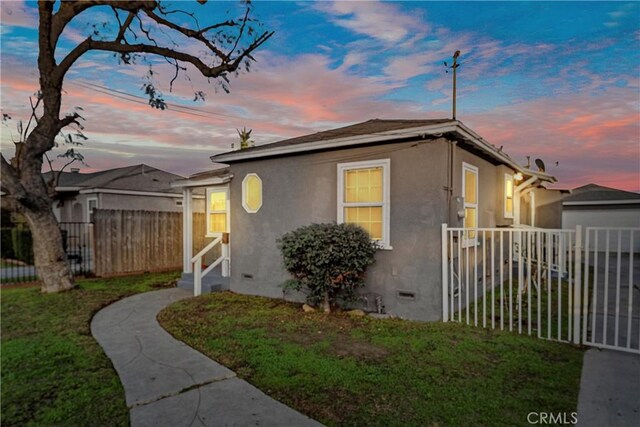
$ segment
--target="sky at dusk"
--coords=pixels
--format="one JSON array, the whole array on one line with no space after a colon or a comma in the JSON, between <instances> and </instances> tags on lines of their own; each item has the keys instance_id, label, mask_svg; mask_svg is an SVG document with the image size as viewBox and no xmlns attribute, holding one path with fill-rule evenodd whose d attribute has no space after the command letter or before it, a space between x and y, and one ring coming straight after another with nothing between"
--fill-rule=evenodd
<instances>
[{"instance_id":1,"label":"sky at dusk","mask_svg":"<svg viewBox=\"0 0 640 427\"><path fill-rule=\"evenodd\" d=\"M257 145L372 119L446 118L451 116L451 74L445 73L444 61L450 63L453 52L460 49L458 76L458 119L524 165L527 156L542 158L559 181L556 187L569 188L592 183L640 192L640 2L314 2L256 1L250 14L276 34L254 54L256 60L250 70L230 79L229 94L191 69L168 89L173 72L170 64L152 58L157 83L170 107L163 111L150 108L141 89L148 64L121 65L111 53L90 53L73 66L64 85L64 113L80 105L88 139L81 148L87 164L80 167L84 172L143 163L186 176L211 168L209 156L226 151L238 140L236 129L249 128ZM13 122L2 128L2 152L7 158L12 156L16 120L29 118L28 99L37 89L37 9L34 2L1 1L0 59L1 111L11 115ZM83 15L64 31L58 50L61 56L93 32L95 23L112 22L100 30L107 34L114 21L112 12L105 7ZM170 2L194 12L202 25L242 15L244 10L239 2L210 2L201 7L195 2ZM205 100L193 101L195 90L206 92ZM190 52L198 52L199 46L182 46Z\"/></svg>"}]
</instances>

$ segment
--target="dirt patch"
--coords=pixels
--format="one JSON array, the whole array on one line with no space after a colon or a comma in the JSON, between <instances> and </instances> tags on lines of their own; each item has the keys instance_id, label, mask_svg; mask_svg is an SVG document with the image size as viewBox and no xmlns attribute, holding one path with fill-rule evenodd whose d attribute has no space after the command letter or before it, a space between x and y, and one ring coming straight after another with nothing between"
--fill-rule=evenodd
<instances>
[{"instance_id":1,"label":"dirt patch","mask_svg":"<svg viewBox=\"0 0 640 427\"><path fill-rule=\"evenodd\" d=\"M160 289L173 288L177 286L177 280L178 279L163 283L156 283L149 285L154 289Z\"/></svg>"},{"instance_id":2,"label":"dirt patch","mask_svg":"<svg viewBox=\"0 0 640 427\"><path fill-rule=\"evenodd\" d=\"M328 340L331 343L325 351L329 354L342 358L351 357L363 361L378 361L387 357L391 353L385 348L360 340L354 338L347 333L341 333L318 331L313 332L306 329L298 331L285 331L273 330L269 331L268 336L282 341L292 342L304 346L311 346Z\"/></svg>"},{"instance_id":3,"label":"dirt patch","mask_svg":"<svg viewBox=\"0 0 640 427\"><path fill-rule=\"evenodd\" d=\"M389 351L385 348L381 347L362 341L355 340L351 337L347 337L345 339L341 336L332 343L331 352L340 357L352 357L359 360L374 361L382 360L389 355Z\"/></svg>"}]
</instances>

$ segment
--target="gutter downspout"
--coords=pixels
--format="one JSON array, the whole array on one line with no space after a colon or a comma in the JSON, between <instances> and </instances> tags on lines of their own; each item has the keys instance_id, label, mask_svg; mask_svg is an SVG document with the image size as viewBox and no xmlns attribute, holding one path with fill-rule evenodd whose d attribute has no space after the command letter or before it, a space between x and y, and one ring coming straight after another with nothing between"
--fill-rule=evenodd
<instances>
[{"instance_id":1,"label":"gutter downspout","mask_svg":"<svg viewBox=\"0 0 640 427\"><path fill-rule=\"evenodd\" d=\"M522 183L515 187L514 196L514 226L519 226L521 223L520 208L521 196L523 195L522 191L531 185L539 179L535 176L531 176L531 177Z\"/></svg>"},{"instance_id":2,"label":"gutter downspout","mask_svg":"<svg viewBox=\"0 0 640 427\"><path fill-rule=\"evenodd\" d=\"M451 206L453 191L453 172L455 161L455 148L457 145L457 141L449 140L449 163L448 167L449 171L447 179L448 179L447 186L447 217L446 222L451 226L450 222L451 216Z\"/></svg>"}]
</instances>

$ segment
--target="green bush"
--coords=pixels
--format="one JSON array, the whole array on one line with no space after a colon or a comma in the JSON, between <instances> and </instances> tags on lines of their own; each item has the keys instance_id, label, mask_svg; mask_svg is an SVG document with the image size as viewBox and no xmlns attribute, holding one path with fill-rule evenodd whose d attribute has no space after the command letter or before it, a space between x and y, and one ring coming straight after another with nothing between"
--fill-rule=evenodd
<instances>
[{"instance_id":1,"label":"green bush","mask_svg":"<svg viewBox=\"0 0 640 427\"><path fill-rule=\"evenodd\" d=\"M322 303L326 312L330 311L331 304L335 305L338 299L351 300L355 298L357 288L364 286L364 274L368 266L373 263L377 244L372 242L367 232L359 226L351 224L312 224L287 233L278 240L278 246L282 253L285 267L294 277L285 284L285 288L299 290L306 288L309 292L307 300L314 305Z\"/></svg>"},{"instance_id":2,"label":"green bush","mask_svg":"<svg viewBox=\"0 0 640 427\"><path fill-rule=\"evenodd\" d=\"M29 264L33 262L33 244L32 237L31 233L29 229L17 228L13 228L11 232L12 236L12 240L13 248L15 259L22 261Z\"/></svg>"},{"instance_id":3,"label":"green bush","mask_svg":"<svg viewBox=\"0 0 640 427\"><path fill-rule=\"evenodd\" d=\"M12 228L0 228L0 245L1 257L4 259L13 259L14 255L12 237Z\"/></svg>"}]
</instances>

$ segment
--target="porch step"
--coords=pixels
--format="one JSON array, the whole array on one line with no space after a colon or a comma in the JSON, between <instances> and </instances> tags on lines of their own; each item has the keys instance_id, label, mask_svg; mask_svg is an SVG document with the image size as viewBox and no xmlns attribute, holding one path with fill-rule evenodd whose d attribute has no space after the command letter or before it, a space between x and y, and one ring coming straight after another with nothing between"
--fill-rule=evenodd
<instances>
[{"instance_id":1,"label":"porch step","mask_svg":"<svg viewBox=\"0 0 640 427\"><path fill-rule=\"evenodd\" d=\"M217 292L229 289L229 277L222 277L218 271L214 270L202 278L202 294L206 293ZM178 280L177 285L180 288L192 291L194 287L193 280L193 273L182 273L182 277Z\"/></svg>"}]
</instances>

